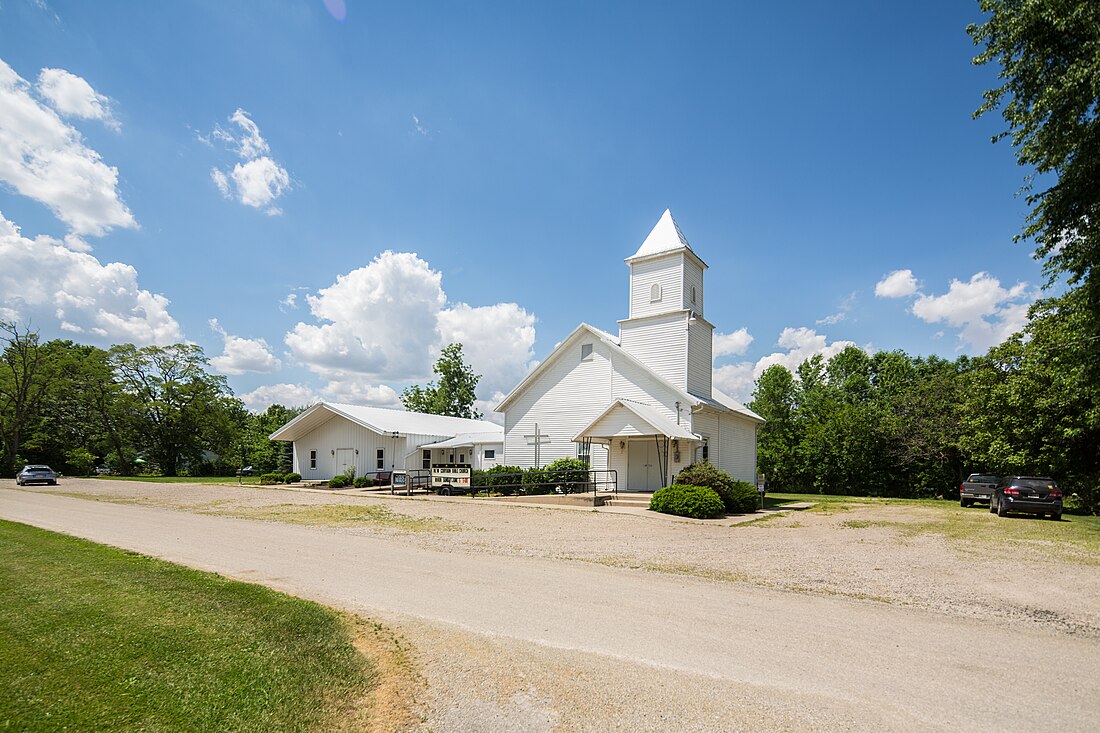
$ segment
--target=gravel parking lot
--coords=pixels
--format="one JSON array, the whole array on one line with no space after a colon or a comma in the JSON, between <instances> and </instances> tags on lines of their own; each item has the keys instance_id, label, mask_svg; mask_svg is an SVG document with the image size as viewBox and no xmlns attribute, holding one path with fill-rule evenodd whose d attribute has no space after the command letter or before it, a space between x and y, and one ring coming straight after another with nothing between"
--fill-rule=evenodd
<instances>
[{"instance_id":1,"label":"gravel parking lot","mask_svg":"<svg viewBox=\"0 0 1100 733\"><path fill-rule=\"evenodd\" d=\"M574 619L549 600L544 611L530 611L523 599L535 599L545 588L515 588L516 612L535 616L515 624L500 608L485 609L485 621L447 618L410 594L407 605L322 588L301 594L375 616L401 631L416 647L426 685L422 698L423 730L648 730L1089 729L1100 712L1096 679L1100 671L1100 545L1093 525L998 519L979 508L885 502L821 506L733 526L574 510L499 505L467 499L364 497L228 486L171 485L104 480L64 480L60 486L23 490L0 483L0 516L14 518L43 509L21 500L28 495L91 498L103 503L254 521L238 525L262 536L280 526L330 527L290 538L344 543L392 558L377 571L408 561L408 573L428 572L435 558L451 557L456 579L467 571L483 585L486 600L501 591L497 606L513 601L495 582L547 573L546 582L595 583L592 597L578 596L575 606L597 609ZM1069 704L1053 696L1044 714L999 708L975 689L955 689L972 665L1050 665ZM764 658L712 666L680 654L692 640L676 627L678 608L645 608L647 587L683 599L684 608L730 608L716 628L757 639L725 651L733 656L750 647ZM906 668L944 678L891 689ZM641 610L620 616L616 598L599 599L601 582ZM864 626L898 631L896 646L886 631L848 637L846 629ZM810 645L801 636L806 625L833 630ZM652 638L653 652L635 647L641 634L660 635L667 624L669 638ZM199 564L174 546L156 554ZM837 670L834 681L810 673L819 665ZM881 685L868 685L866 673L881 664ZM895 648L912 659L875 659ZM589 622L601 635L568 632ZM72 513L90 505L56 500ZM294 579L270 584L300 592ZM250 578L234 566L220 568L227 574ZM276 569L257 570L262 583ZM1044 648L1062 659L1044 661Z\"/></svg>"}]
</instances>

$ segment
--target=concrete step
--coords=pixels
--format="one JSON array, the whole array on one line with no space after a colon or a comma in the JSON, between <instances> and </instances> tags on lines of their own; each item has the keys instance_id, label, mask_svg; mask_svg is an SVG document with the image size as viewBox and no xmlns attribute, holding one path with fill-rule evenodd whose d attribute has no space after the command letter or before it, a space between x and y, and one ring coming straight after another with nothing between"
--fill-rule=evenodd
<instances>
[{"instance_id":1,"label":"concrete step","mask_svg":"<svg viewBox=\"0 0 1100 733\"><path fill-rule=\"evenodd\" d=\"M609 506L630 507L641 507L648 508L652 497L652 493L646 492L620 492L616 495L605 498L605 505Z\"/></svg>"}]
</instances>

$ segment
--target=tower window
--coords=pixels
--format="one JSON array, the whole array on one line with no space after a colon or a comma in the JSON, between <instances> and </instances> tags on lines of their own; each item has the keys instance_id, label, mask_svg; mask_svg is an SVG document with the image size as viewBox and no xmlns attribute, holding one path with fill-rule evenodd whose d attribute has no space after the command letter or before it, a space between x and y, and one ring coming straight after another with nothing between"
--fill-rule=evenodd
<instances>
[{"instance_id":1,"label":"tower window","mask_svg":"<svg viewBox=\"0 0 1100 733\"><path fill-rule=\"evenodd\" d=\"M691 302L692 304L696 304L697 298L696 287L693 285L691 288Z\"/></svg>"},{"instance_id":2,"label":"tower window","mask_svg":"<svg viewBox=\"0 0 1100 733\"><path fill-rule=\"evenodd\" d=\"M660 283L654 283L651 287L651 296L650 298L651 302L658 302L662 300L662 289Z\"/></svg>"}]
</instances>

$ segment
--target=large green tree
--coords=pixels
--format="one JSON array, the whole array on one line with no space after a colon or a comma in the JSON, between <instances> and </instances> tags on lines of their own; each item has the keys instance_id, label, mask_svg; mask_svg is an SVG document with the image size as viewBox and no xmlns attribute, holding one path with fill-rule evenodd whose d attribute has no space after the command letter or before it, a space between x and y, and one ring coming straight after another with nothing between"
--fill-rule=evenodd
<instances>
[{"instance_id":1,"label":"large green tree","mask_svg":"<svg viewBox=\"0 0 1100 733\"><path fill-rule=\"evenodd\" d=\"M20 461L24 440L46 394L46 388L49 382L38 333L16 323L0 321L0 343L3 349L0 359L0 436L3 446L3 464L0 468L0 475L12 475L21 468L15 464Z\"/></svg>"},{"instance_id":2,"label":"large green tree","mask_svg":"<svg viewBox=\"0 0 1100 733\"><path fill-rule=\"evenodd\" d=\"M164 475L175 476L184 464L196 465L201 461L203 450L227 450L233 429L228 413L233 400L224 376L209 373L209 364L201 348L192 344L176 344L165 347L152 346L140 348L131 345L114 346L110 352L110 361L146 452L156 463Z\"/></svg>"},{"instance_id":3,"label":"large green tree","mask_svg":"<svg viewBox=\"0 0 1100 733\"><path fill-rule=\"evenodd\" d=\"M417 385L404 389L401 396L403 405L409 411L466 418L479 419L483 416L474 407L476 386L481 377L473 372L472 368L464 362L461 343L453 343L444 348L432 371L439 376L438 382L433 382L424 387Z\"/></svg>"},{"instance_id":4,"label":"large green tree","mask_svg":"<svg viewBox=\"0 0 1100 733\"><path fill-rule=\"evenodd\" d=\"M1094 0L979 0L986 21L967 27L975 44L984 47L974 63L998 65L1001 84L985 93L985 101L975 113L976 117L999 109L1008 128L993 139L1011 138L1019 165L1030 167L1041 176L1037 184L1029 178L1027 202L1033 207L1022 236L1035 239L1038 257L1045 258L1047 271L1053 276L1062 274L1086 289L1087 306L1093 315L1089 326L1094 337L1100 316L1100 286L1095 273L1100 260L1100 5Z\"/></svg>"}]
</instances>

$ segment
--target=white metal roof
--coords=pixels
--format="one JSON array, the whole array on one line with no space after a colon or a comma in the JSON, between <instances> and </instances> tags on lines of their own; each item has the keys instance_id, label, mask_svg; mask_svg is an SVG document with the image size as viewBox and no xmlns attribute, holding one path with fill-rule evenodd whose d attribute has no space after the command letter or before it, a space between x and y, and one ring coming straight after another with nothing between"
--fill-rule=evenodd
<instances>
[{"instance_id":1,"label":"white metal roof","mask_svg":"<svg viewBox=\"0 0 1100 733\"><path fill-rule=\"evenodd\" d=\"M503 427L498 426L498 430L494 432L464 433L458 434L451 438L434 443L421 445L420 448L431 448L470 447L476 445L484 444L503 443L504 439L504 432Z\"/></svg>"},{"instance_id":2,"label":"white metal roof","mask_svg":"<svg viewBox=\"0 0 1100 733\"><path fill-rule=\"evenodd\" d=\"M487 421L426 414L393 409L336 403L320 402L303 412L271 435L270 439L291 441L305 435L329 420L339 416L379 433L417 434L439 436L455 436L461 433L500 433L503 437L503 428Z\"/></svg>"},{"instance_id":3,"label":"white metal roof","mask_svg":"<svg viewBox=\"0 0 1100 733\"><path fill-rule=\"evenodd\" d=\"M626 399L617 399L603 412L572 439L576 441L584 438L601 439L608 439L622 437L617 434L599 434L592 430L606 417L617 410L624 409L633 413L652 428L654 435L662 435L672 438L688 440L700 440L698 436L689 431L685 426L678 424L652 406Z\"/></svg>"},{"instance_id":4,"label":"white metal roof","mask_svg":"<svg viewBox=\"0 0 1100 733\"><path fill-rule=\"evenodd\" d=\"M634 255L626 259L627 262L637 259L649 257L679 250L686 249L694 255L688 242L672 215L667 208Z\"/></svg>"}]
</instances>

